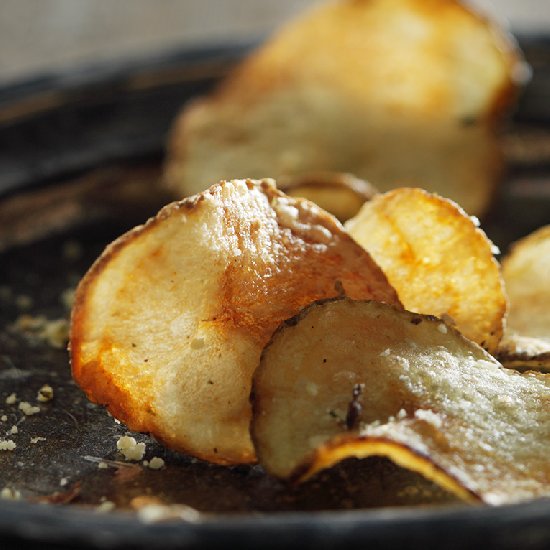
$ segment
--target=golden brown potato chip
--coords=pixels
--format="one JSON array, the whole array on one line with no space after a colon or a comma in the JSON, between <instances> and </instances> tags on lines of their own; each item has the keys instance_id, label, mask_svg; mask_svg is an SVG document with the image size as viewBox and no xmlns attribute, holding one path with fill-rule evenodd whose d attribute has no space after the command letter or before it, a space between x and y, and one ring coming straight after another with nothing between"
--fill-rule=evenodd
<instances>
[{"instance_id":1,"label":"golden brown potato chip","mask_svg":"<svg viewBox=\"0 0 550 550\"><path fill-rule=\"evenodd\" d=\"M287 197L269 181L224 181L199 195L163 208L156 218L129 232L110 245L82 280L77 291L71 326L71 357L74 377L92 400L107 406L111 413L134 430L150 432L171 447L219 463L252 462L255 457L249 435L250 410L249 397L252 375L259 361L260 352L281 320L291 316L313 300L343 293L355 297L366 297L399 304L396 294L369 255L346 234L338 221L309 201Z\"/></svg>"},{"instance_id":2,"label":"golden brown potato chip","mask_svg":"<svg viewBox=\"0 0 550 550\"><path fill-rule=\"evenodd\" d=\"M378 196L364 205L358 215L346 223L346 228L353 238L367 250L379 264L396 290L405 308L412 311L451 319L465 336L493 353L501 339L507 303L498 264L493 255L493 246L485 234L459 206L448 200L419 189L402 188Z\"/></svg>"},{"instance_id":3,"label":"golden brown potato chip","mask_svg":"<svg viewBox=\"0 0 550 550\"><path fill-rule=\"evenodd\" d=\"M383 304L342 299L314 304L281 326L263 352L260 365L254 377L252 434L259 460L268 472L280 477L303 480L345 458L384 455L402 466L419 473L465 500L501 504L550 495L550 376L537 373L522 374L502 367L492 356L438 319L396 309Z\"/></svg>"},{"instance_id":4,"label":"golden brown potato chip","mask_svg":"<svg viewBox=\"0 0 550 550\"><path fill-rule=\"evenodd\" d=\"M505 366L550 369L550 226L545 226L517 242L512 247L510 252L502 263L502 272L509 301L509 310L505 335L498 351L498 356Z\"/></svg>"},{"instance_id":5,"label":"golden brown potato chip","mask_svg":"<svg viewBox=\"0 0 550 550\"><path fill-rule=\"evenodd\" d=\"M223 178L301 175L319 171L348 172L373 183L383 191L399 186L419 186L455 199L473 214L480 214L490 201L502 162L494 128L515 97L516 81L522 67L514 42L494 24L456 0L345 0L323 3L292 22L244 62L212 95L188 105L176 122L170 143L166 179L181 197L202 190L213 181Z\"/></svg>"},{"instance_id":6,"label":"golden brown potato chip","mask_svg":"<svg viewBox=\"0 0 550 550\"><path fill-rule=\"evenodd\" d=\"M378 192L371 184L350 174L327 172L298 176L288 176L277 180L277 187L290 196L306 198L332 214L342 222L354 216L365 202L373 197Z\"/></svg>"}]
</instances>

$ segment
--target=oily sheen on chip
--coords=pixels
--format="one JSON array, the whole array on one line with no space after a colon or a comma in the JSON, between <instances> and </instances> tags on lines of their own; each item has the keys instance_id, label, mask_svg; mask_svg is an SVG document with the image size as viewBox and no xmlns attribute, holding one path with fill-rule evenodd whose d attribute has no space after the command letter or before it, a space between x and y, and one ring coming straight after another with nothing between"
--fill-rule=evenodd
<instances>
[{"instance_id":1,"label":"oily sheen on chip","mask_svg":"<svg viewBox=\"0 0 550 550\"><path fill-rule=\"evenodd\" d=\"M517 372L503 367L491 355L437 318L399 310L385 304L339 299L313 304L281 326L263 352L260 366L254 376L252 433L260 463L271 473L279 477L303 480L347 457L387 456L399 465L419 473L465 500L496 505L521 501L550 495L550 375Z\"/></svg>"}]
</instances>

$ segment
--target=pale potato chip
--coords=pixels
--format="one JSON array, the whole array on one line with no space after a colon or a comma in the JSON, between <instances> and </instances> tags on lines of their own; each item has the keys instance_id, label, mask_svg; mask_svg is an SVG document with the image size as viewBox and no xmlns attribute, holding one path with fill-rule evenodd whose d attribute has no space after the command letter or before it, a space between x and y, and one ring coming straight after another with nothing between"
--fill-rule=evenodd
<instances>
[{"instance_id":1,"label":"pale potato chip","mask_svg":"<svg viewBox=\"0 0 550 550\"><path fill-rule=\"evenodd\" d=\"M263 352L260 365L254 376L252 434L259 460L267 471L279 477L303 480L345 458L383 455L405 468L418 472L466 501L503 504L550 495L550 376L537 373L522 374L502 367L491 355L437 318L399 310L383 304L340 299L314 304L281 326Z\"/></svg>"},{"instance_id":2,"label":"pale potato chip","mask_svg":"<svg viewBox=\"0 0 550 550\"><path fill-rule=\"evenodd\" d=\"M70 342L73 376L93 401L106 405L111 413L134 430L152 433L168 446L214 462L232 464L256 459L249 435L250 411L249 397L252 375L259 361L260 352L281 320L291 316L313 300L343 294L399 304L396 294L369 255L346 234L338 221L309 201L291 198L278 191L272 181L240 181L218 183L202 194L165 207L154 219L124 235L109 246L80 283L73 310Z\"/></svg>"},{"instance_id":3,"label":"pale potato chip","mask_svg":"<svg viewBox=\"0 0 550 550\"><path fill-rule=\"evenodd\" d=\"M493 256L493 246L485 234L459 206L451 201L418 189L401 188L375 197L363 206L358 215L346 223L345 227L354 239L366 249L380 265L397 292L405 308L411 311L439 316L452 321L464 335L494 353L502 336L507 303L498 263Z\"/></svg>"},{"instance_id":4,"label":"pale potato chip","mask_svg":"<svg viewBox=\"0 0 550 550\"><path fill-rule=\"evenodd\" d=\"M512 331L507 329L502 340L499 344L497 356L499 361L506 367L515 368L519 370L530 370L535 369L544 372L550 372L550 338L535 338L527 336L522 336Z\"/></svg>"},{"instance_id":5,"label":"pale potato chip","mask_svg":"<svg viewBox=\"0 0 550 550\"><path fill-rule=\"evenodd\" d=\"M357 214L362 205L373 197L378 192L373 185L350 174L326 172L324 173L313 173L301 176L288 176L277 180L277 187L290 196L306 198L337 217L342 223Z\"/></svg>"},{"instance_id":6,"label":"pale potato chip","mask_svg":"<svg viewBox=\"0 0 550 550\"><path fill-rule=\"evenodd\" d=\"M502 168L502 157L495 129L515 98L518 76L525 74L515 42L492 22L456 0L343 0L323 3L289 23L245 61L211 95L187 105L172 130L165 178L180 197L203 190L207 185L222 178L302 175L320 171L348 172L373 183L383 191L399 186L419 186L455 199L470 213L480 215L489 203Z\"/></svg>"},{"instance_id":7,"label":"pale potato chip","mask_svg":"<svg viewBox=\"0 0 550 550\"><path fill-rule=\"evenodd\" d=\"M498 357L507 367L522 368L550 369L550 226L545 226L514 244L502 263L502 272L509 301L509 310L505 335L498 351Z\"/></svg>"}]
</instances>

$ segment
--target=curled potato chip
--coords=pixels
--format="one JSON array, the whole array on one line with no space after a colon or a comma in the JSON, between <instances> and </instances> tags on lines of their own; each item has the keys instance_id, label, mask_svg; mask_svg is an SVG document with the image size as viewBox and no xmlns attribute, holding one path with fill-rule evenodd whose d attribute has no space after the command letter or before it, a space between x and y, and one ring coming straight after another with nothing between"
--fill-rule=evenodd
<instances>
[{"instance_id":1,"label":"curled potato chip","mask_svg":"<svg viewBox=\"0 0 550 550\"><path fill-rule=\"evenodd\" d=\"M419 473L465 500L501 504L550 495L550 376L537 373L522 374L503 367L488 353L436 318L399 310L383 304L342 299L314 304L281 326L263 352L260 365L254 376L252 434L259 460L268 472L280 477L303 480L345 458L384 455L404 467Z\"/></svg>"},{"instance_id":2,"label":"curled potato chip","mask_svg":"<svg viewBox=\"0 0 550 550\"><path fill-rule=\"evenodd\" d=\"M509 301L509 308L506 331L498 351L498 357L506 366L545 369L550 369L550 226L545 226L514 244L502 263L502 272Z\"/></svg>"},{"instance_id":3,"label":"curled potato chip","mask_svg":"<svg viewBox=\"0 0 550 550\"><path fill-rule=\"evenodd\" d=\"M376 194L377 190L369 183L350 174L326 172L327 173L316 173L300 176L288 176L277 180L277 187L290 196L302 197L312 201L322 208L334 215L343 222L357 214L362 205Z\"/></svg>"},{"instance_id":4,"label":"curled potato chip","mask_svg":"<svg viewBox=\"0 0 550 550\"><path fill-rule=\"evenodd\" d=\"M451 319L462 333L491 352L495 351L502 336L507 303L498 263L493 256L493 247L485 234L461 208L451 201L418 189L402 188L375 197L363 206L359 214L344 225L352 237L368 251L379 264L396 290L405 308L412 311Z\"/></svg>"},{"instance_id":5,"label":"curled potato chip","mask_svg":"<svg viewBox=\"0 0 550 550\"><path fill-rule=\"evenodd\" d=\"M203 190L209 183L224 178L301 175L320 170L352 173L385 191L398 186L419 186L455 199L473 214L483 213L491 198L503 164L494 126L514 101L521 65L519 52L510 37L492 22L457 0L343 0L323 3L289 23L243 63L212 94L187 105L172 130L165 179L182 196Z\"/></svg>"},{"instance_id":6,"label":"curled potato chip","mask_svg":"<svg viewBox=\"0 0 550 550\"><path fill-rule=\"evenodd\" d=\"M88 272L78 287L71 325L71 358L74 378L93 401L106 405L112 414L123 421L132 429L151 433L171 447L214 462L234 463L254 461L255 457L249 435L250 410L249 397L252 375L258 363L260 352L280 321L294 314L311 301L341 294L400 303L383 273L366 252L347 235L337 220L308 201L288 197L276 189L272 181L240 181L218 183L202 194L168 205L153 219L124 235L108 247Z\"/></svg>"}]
</instances>

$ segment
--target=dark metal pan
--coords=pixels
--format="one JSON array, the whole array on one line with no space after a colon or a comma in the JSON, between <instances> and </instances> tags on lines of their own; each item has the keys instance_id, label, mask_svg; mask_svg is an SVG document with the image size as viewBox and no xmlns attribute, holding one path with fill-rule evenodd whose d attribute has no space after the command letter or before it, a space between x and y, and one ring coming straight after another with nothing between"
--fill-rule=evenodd
<instances>
[{"instance_id":1,"label":"dark metal pan","mask_svg":"<svg viewBox=\"0 0 550 550\"><path fill-rule=\"evenodd\" d=\"M172 51L157 57L96 66L43 76L0 89L0 430L16 443L16 450L0 452L0 487L21 492L22 500L0 500L0 548L193 548L218 546L330 548L362 545L371 548L464 548L482 545L486 548L547 548L550 544L550 500L497 508L466 507L425 481L381 459L369 459L369 465L352 460L295 489L266 476L259 467L216 467L166 450L146 435L135 435L148 446L146 458L163 457L167 467L158 471L121 462L116 452L116 440L127 431L101 408L89 403L71 380L67 354L55 335L69 315L64 299L107 242L153 213L169 196L150 192L159 176L165 140L170 124L182 104L213 86L248 50L250 45ZM505 135L508 164L507 178L484 225L495 242L504 250L511 241L550 221L550 39L528 36L520 41L535 74ZM54 400L41 404L39 413L27 416L4 400L13 392L21 400L36 404L36 394L45 383L54 389ZM173 518L160 523L149 523L135 511L146 502L172 505Z\"/></svg>"}]
</instances>

